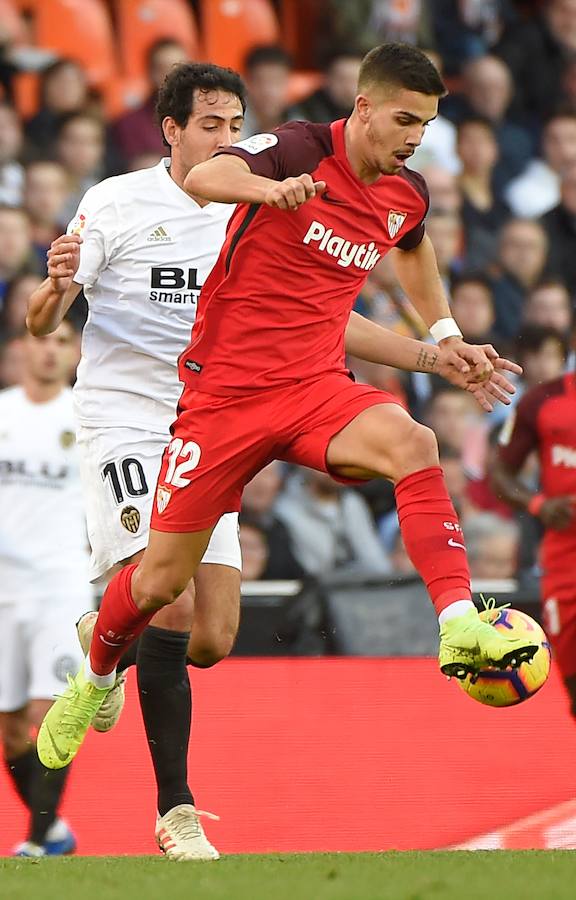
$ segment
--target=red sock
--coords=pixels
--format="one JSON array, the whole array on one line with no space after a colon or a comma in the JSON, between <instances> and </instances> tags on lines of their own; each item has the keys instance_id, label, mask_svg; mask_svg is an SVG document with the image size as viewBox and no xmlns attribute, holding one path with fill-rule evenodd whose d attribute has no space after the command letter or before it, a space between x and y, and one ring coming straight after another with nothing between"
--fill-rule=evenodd
<instances>
[{"instance_id":1,"label":"red sock","mask_svg":"<svg viewBox=\"0 0 576 900\"><path fill-rule=\"evenodd\" d=\"M90 666L96 675L106 675L112 672L126 649L146 627L156 611L142 613L136 606L131 595L131 579L138 564L133 564L124 567L113 577L105 591L92 639L90 650Z\"/></svg>"},{"instance_id":2,"label":"red sock","mask_svg":"<svg viewBox=\"0 0 576 900\"><path fill-rule=\"evenodd\" d=\"M438 614L454 601L471 599L470 576L463 536L457 516L445 485L442 469L436 466L426 468L402 478L395 487L395 492L399 522L407 553L426 585L433 603Z\"/></svg>"}]
</instances>

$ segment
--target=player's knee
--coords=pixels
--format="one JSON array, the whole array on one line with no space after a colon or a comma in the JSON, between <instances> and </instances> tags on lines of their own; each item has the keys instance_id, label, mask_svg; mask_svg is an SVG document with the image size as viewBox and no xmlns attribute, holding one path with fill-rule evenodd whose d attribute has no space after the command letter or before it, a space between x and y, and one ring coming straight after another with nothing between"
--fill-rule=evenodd
<instances>
[{"instance_id":1,"label":"player's knee","mask_svg":"<svg viewBox=\"0 0 576 900\"><path fill-rule=\"evenodd\" d=\"M392 454L394 472L390 474L397 480L421 469L439 464L437 439L433 431L429 428L411 419L404 427L402 434L397 436L395 443L395 448Z\"/></svg>"},{"instance_id":2,"label":"player's knee","mask_svg":"<svg viewBox=\"0 0 576 900\"><path fill-rule=\"evenodd\" d=\"M140 576L137 570L132 581L132 595L135 603L141 611L159 610L172 604L182 594L188 582L177 577L170 578L165 572L163 577Z\"/></svg>"},{"instance_id":3,"label":"player's knee","mask_svg":"<svg viewBox=\"0 0 576 900\"><path fill-rule=\"evenodd\" d=\"M189 647L189 658L192 664L199 668L210 668L225 658L231 653L234 643L236 635L235 631L230 630L209 634L203 634L196 640L192 637Z\"/></svg>"}]
</instances>

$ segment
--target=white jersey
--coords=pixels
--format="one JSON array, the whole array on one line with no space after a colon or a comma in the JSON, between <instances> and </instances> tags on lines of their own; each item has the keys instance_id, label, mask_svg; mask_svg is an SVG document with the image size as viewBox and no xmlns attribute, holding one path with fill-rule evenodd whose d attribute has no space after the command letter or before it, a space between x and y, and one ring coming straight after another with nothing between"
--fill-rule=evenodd
<instances>
[{"instance_id":1,"label":"white jersey","mask_svg":"<svg viewBox=\"0 0 576 900\"><path fill-rule=\"evenodd\" d=\"M0 605L16 603L46 596L50 603L85 595L88 583L88 546L75 435L75 423L71 388L66 388L52 401L41 403L30 402L21 386L0 391Z\"/></svg>"},{"instance_id":2,"label":"white jersey","mask_svg":"<svg viewBox=\"0 0 576 900\"><path fill-rule=\"evenodd\" d=\"M175 414L182 387L177 377L177 359L190 340L200 289L217 258L234 205L210 203L202 208L177 185L168 174L169 159L164 159L155 167L110 178L88 190L67 230L82 235L79 269L73 281L82 285L90 309L82 340L82 353L74 393L78 423L89 427L132 426L166 434Z\"/></svg>"}]
</instances>

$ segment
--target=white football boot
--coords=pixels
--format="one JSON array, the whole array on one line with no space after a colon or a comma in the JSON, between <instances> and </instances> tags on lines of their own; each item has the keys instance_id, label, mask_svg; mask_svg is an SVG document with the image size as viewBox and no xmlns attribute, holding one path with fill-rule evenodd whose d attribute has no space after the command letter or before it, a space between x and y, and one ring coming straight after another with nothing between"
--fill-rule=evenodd
<instances>
[{"instance_id":1,"label":"white football boot","mask_svg":"<svg viewBox=\"0 0 576 900\"><path fill-rule=\"evenodd\" d=\"M108 732L115 726L121 715L125 701L125 690L126 672L118 674L113 688L109 692L92 722L92 727L98 732ZM88 654L98 613L94 611L90 611L81 616L76 625L79 641L85 656Z\"/></svg>"},{"instance_id":2,"label":"white football boot","mask_svg":"<svg viewBox=\"0 0 576 900\"><path fill-rule=\"evenodd\" d=\"M198 817L203 816L216 820L218 816L198 810L192 804L180 804L161 817L157 816L155 835L158 846L167 858L178 861L193 860L216 860L220 858L218 851L209 843Z\"/></svg>"}]
</instances>

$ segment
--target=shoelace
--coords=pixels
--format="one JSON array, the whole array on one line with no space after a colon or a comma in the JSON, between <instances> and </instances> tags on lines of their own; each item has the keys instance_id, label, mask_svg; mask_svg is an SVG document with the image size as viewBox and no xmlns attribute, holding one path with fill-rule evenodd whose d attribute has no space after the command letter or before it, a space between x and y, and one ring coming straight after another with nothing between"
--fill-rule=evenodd
<instances>
[{"instance_id":1,"label":"shoelace","mask_svg":"<svg viewBox=\"0 0 576 900\"><path fill-rule=\"evenodd\" d=\"M59 724L61 731L69 736L73 736L79 725L83 726L90 723L94 715L94 710L93 706L87 699L82 697L74 682L74 678L69 674L67 675L68 687L64 694L55 695L56 699L63 699L68 701ZM70 709L70 702L74 702L74 708Z\"/></svg>"},{"instance_id":2,"label":"shoelace","mask_svg":"<svg viewBox=\"0 0 576 900\"><path fill-rule=\"evenodd\" d=\"M494 597L485 598L481 592L480 597L485 610L489 616L489 624L493 625L498 619L501 610L506 609L512 605L508 603L497 605Z\"/></svg>"},{"instance_id":3,"label":"shoelace","mask_svg":"<svg viewBox=\"0 0 576 900\"><path fill-rule=\"evenodd\" d=\"M198 838L204 835L198 818L202 816L215 820L219 820L220 816L201 810L195 810L195 813L187 810L178 810L174 815L174 828L178 830L179 837L185 840Z\"/></svg>"}]
</instances>

